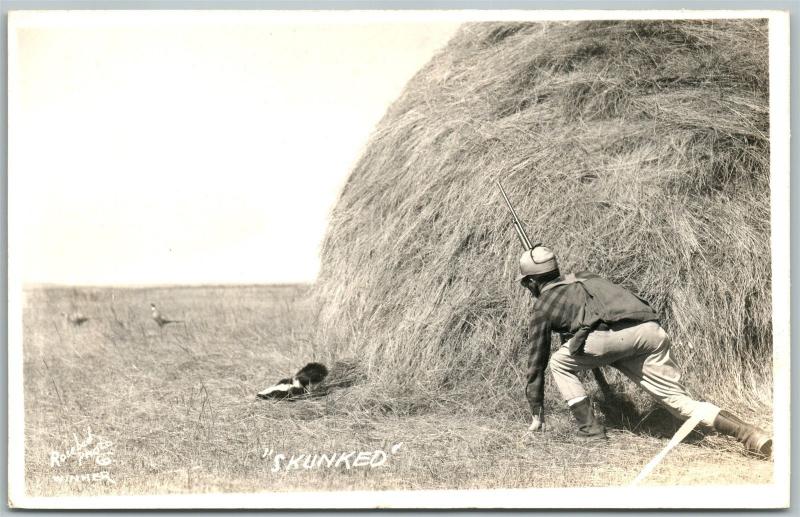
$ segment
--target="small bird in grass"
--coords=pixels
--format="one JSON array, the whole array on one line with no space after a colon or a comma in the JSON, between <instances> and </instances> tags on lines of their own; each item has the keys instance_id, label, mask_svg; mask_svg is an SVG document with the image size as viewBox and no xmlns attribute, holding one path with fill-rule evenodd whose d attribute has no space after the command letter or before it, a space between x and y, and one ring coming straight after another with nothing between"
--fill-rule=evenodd
<instances>
[{"instance_id":1,"label":"small bird in grass","mask_svg":"<svg viewBox=\"0 0 800 517\"><path fill-rule=\"evenodd\" d=\"M80 326L86 322L87 322L89 318L84 316L79 312L73 312L69 314L62 312L61 315L66 319L69 324L76 326Z\"/></svg>"},{"instance_id":2,"label":"small bird in grass","mask_svg":"<svg viewBox=\"0 0 800 517\"><path fill-rule=\"evenodd\" d=\"M172 323L178 323L183 321L181 320L174 320L168 319L163 317L156 307L154 303L151 303L151 315L153 319L158 325L161 328L166 325Z\"/></svg>"}]
</instances>

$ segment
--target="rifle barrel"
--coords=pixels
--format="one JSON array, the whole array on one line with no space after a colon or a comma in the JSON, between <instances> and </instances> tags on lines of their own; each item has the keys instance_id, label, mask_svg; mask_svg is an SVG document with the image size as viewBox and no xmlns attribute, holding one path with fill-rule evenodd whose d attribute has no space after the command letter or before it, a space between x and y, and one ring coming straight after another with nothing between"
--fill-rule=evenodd
<instances>
[{"instance_id":1,"label":"rifle barrel","mask_svg":"<svg viewBox=\"0 0 800 517\"><path fill-rule=\"evenodd\" d=\"M516 232L523 247L527 250L533 249L533 247L524 229L519 218L508 197L499 180L495 180L507 205L512 215Z\"/></svg>"}]
</instances>

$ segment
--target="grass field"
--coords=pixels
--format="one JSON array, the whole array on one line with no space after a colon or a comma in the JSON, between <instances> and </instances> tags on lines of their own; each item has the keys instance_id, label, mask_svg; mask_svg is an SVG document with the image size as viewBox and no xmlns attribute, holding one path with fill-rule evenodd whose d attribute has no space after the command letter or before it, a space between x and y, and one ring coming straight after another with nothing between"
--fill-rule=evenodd
<instances>
[{"instance_id":1,"label":"grass field","mask_svg":"<svg viewBox=\"0 0 800 517\"><path fill-rule=\"evenodd\" d=\"M313 341L316 310L308 301L309 286L118 289L104 288L39 288L27 290L24 314L24 368L26 484L30 496L89 494L142 494L316 490L599 486L626 485L665 444L677 425L658 411L645 418L609 413L610 441L595 447L574 441L570 418L563 408L550 408L547 433L527 435L523 399L516 410L493 414L471 410L467 392L460 406L431 405L429 410L393 411L369 403L363 386L341 389L321 398L285 403L257 400L255 393L313 359L327 359L325 344ZM653 472L646 484L764 484L772 480L772 463L745 456L736 442L695 432ZM185 321L160 329L149 317L149 302L155 302L167 317ZM59 313L79 310L90 319L81 326L70 325ZM320 454L350 454L345 460L328 468ZM378 466L361 465L358 452L368 453ZM287 456L275 473L276 453ZM521 391L507 400L521 399Z\"/></svg>"}]
</instances>

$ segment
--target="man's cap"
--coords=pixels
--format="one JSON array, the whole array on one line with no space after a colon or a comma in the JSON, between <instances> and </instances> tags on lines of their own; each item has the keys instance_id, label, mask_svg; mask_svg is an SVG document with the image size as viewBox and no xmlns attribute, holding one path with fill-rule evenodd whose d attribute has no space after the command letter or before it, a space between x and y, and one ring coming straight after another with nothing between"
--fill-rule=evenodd
<instances>
[{"instance_id":1,"label":"man's cap","mask_svg":"<svg viewBox=\"0 0 800 517\"><path fill-rule=\"evenodd\" d=\"M527 276L532 275L539 275L556 270L558 267L555 254L549 248L542 246L538 246L530 250L525 251L520 258L520 273L517 279L518 282Z\"/></svg>"}]
</instances>

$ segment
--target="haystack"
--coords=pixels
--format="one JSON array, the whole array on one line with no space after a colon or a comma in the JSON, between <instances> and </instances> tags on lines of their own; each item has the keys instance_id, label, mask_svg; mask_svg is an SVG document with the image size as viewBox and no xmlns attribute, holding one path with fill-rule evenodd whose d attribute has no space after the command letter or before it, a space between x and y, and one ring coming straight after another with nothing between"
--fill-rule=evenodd
<instances>
[{"instance_id":1,"label":"haystack","mask_svg":"<svg viewBox=\"0 0 800 517\"><path fill-rule=\"evenodd\" d=\"M708 399L736 406L736 401L771 403L770 229L767 23L760 20L708 21L630 21L467 24L411 81L377 127L341 194L324 241L318 294L322 307L320 330L333 356L355 355L364 362L372 391L414 405L438 403L460 408L524 407L523 386L528 344L525 332L533 302L514 281L521 249L494 180L501 179L534 241L542 241L557 252L563 271L592 270L639 293L660 311L693 392ZM548 405L561 404L552 386L547 386Z\"/></svg>"}]
</instances>

